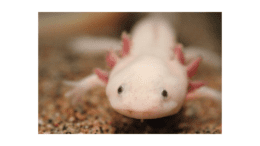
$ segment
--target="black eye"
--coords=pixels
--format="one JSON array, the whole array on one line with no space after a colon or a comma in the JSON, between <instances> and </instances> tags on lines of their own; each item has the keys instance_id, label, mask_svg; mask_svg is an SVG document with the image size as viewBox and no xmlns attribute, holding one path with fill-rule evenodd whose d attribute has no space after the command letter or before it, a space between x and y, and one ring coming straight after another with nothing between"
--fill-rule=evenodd
<instances>
[{"instance_id":1,"label":"black eye","mask_svg":"<svg viewBox=\"0 0 260 146\"><path fill-rule=\"evenodd\" d=\"M123 90L123 87L121 85L118 89L118 94L121 94Z\"/></svg>"},{"instance_id":2,"label":"black eye","mask_svg":"<svg viewBox=\"0 0 260 146\"><path fill-rule=\"evenodd\" d=\"M165 98L167 98L168 94L166 90L163 90L162 92L162 96Z\"/></svg>"}]
</instances>

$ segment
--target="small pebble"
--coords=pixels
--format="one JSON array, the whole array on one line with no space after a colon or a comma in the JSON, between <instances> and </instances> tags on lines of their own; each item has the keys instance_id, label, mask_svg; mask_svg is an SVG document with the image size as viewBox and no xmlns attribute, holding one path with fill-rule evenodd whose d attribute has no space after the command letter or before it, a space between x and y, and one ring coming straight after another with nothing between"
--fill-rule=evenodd
<instances>
[{"instance_id":1,"label":"small pebble","mask_svg":"<svg viewBox=\"0 0 260 146\"><path fill-rule=\"evenodd\" d=\"M81 132L79 133L77 134L85 134Z\"/></svg>"},{"instance_id":2,"label":"small pebble","mask_svg":"<svg viewBox=\"0 0 260 146\"><path fill-rule=\"evenodd\" d=\"M40 119L38 119L38 123L39 125L43 125L45 123Z\"/></svg>"},{"instance_id":3,"label":"small pebble","mask_svg":"<svg viewBox=\"0 0 260 146\"><path fill-rule=\"evenodd\" d=\"M57 117L61 116L60 115L60 113L56 112L55 115Z\"/></svg>"},{"instance_id":4,"label":"small pebble","mask_svg":"<svg viewBox=\"0 0 260 146\"><path fill-rule=\"evenodd\" d=\"M66 130L68 128L64 125L62 130Z\"/></svg>"},{"instance_id":5,"label":"small pebble","mask_svg":"<svg viewBox=\"0 0 260 146\"><path fill-rule=\"evenodd\" d=\"M50 119L49 118L48 123L52 123L52 119Z\"/></svg>"},{"instance_id":6,"label":"small pebble","mask_svg":"<svg viewBox=\"0 0 260 146\"><path fill-rule=\"evenodd\" d=\"M98 120L95 120L93 123L94 126L100 126L100 124Z\"/></svg>"},{"instance_id":7,"label":"small pebble","mask_svg":"<svg viewBox=\"0 0 260 146\"><path fill-rule=\"evenodd\" d=\"M54 127L50 124L47 124L46 128L47 126L47 129L52 129Z\"/></svg>"},{"instance_id":8,"label":"small pebble","mask_svg":"<svg viewBox=\"0 0 260 146\"><path fill-rule=\"evenodd\" d=\"M74 117L70 117L69 120L69 122L72 122L76 119Z\"/></svg>"},{"instance_id":9,"label":"small pebble","mask_svg":"<svg viewBox=\"0 0 260 146\"><path fill-rule=\"evenodd\" d=\"M75 114L76 118L78 118L80 120L84 120L86 117L79 112L75 112L77 113Z\"/></svg>"},{"instance_id":10,"label":"small pebble","mask_svg":"<svg viewBox=\"0 0 260 146\"><path fill-rule=\"evenodd\" d=\"M77 127L81 127L79 126L82 124L78 123L76 125Z\"/></svg>"}]
</instances>

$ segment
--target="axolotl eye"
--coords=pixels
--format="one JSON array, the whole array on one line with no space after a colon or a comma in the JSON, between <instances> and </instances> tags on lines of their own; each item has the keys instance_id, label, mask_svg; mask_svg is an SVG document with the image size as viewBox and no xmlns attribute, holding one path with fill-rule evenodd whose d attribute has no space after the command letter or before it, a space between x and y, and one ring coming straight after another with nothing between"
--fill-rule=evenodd
<instances>
[{"instance_id":1,"label":"axolotl eye","mask_svg":"<svg viewBox=\"0 0 260 146\"><path fill-rule=\"evenodd\" d=\"M123 87L121 86L119 86L118 90L118 94L121 94L123 91Z\"/></svg>"},{"instance_id":2,"label":"axolotl eye","mask_svg":"<svg viewBox=\"0 0 260 146\"><path fill-rule=\"evenodd\" d=\"M163 90L162 93L163 98L166 99L168 96L168 94L166 90Z\"/></svg>"}]
</instances>

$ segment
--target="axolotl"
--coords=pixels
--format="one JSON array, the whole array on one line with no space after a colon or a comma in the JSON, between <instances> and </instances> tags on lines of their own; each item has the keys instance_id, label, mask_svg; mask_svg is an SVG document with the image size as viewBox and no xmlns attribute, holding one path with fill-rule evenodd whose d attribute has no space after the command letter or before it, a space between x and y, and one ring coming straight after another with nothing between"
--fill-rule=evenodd
<instances>
[{"instance_id":1,"label":"axolotl","mask_svg":"<svg viewBox=\"0 0 260 146\"><path fill-rule=\"evenodd\" d=\"M153 119L160 118L176 114L180 110L183 105L185 100L194 98L204 94L214 98L220 100L219 95L216 91L208 87L201 87L206 85L204 81L191 81L191 77L195 75L198 68L199 64L202 59L201 57L194 59L190 64L186 65L184 64L185 60L182 50L182 45L176 42L176 38L174 30L169 21L160 17L149 17L138 22L135 26L131 34L131 38L125 31L122 35L122 49L118 54L113 50L109 51L106 57L106 61L111 70L110 72L104 71L98 68L93 71L95 73L77 82L72 82L66 81L67 84L75 86L72 90L68 92L65 96L74 98L76 102L80 98L82 93L91 89L96 86L106 86L106 94L113 109L125 116L143 120L144 119Z\"/></svg>"}]
</instances>

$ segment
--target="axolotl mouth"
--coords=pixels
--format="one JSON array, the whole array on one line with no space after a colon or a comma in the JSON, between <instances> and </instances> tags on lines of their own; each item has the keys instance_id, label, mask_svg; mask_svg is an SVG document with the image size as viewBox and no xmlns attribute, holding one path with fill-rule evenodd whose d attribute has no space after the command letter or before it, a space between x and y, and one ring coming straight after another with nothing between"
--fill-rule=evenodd
<instances>
[{"instance_id":1,"label":"axolotl mouth","mask_svg":"<svg viewBox=\"0 0 260 146\"><path fill-rule=\"evenodd\" d=\"M158 108L153 108L155 109L147 110L142 110L138 111L140 110L124 109L115 109L117 112L128 117L134 118L137 119L153 119L160 118L171 115L174 113L176 113L180 110L178 109L174 109L177 111L173 111L173 110L167 112L162 110L158 110Z\"/></svg>"},{"instance_id":2,"label":"axolotl mouth","mask_svg":"<svg viewBox=\"0 0 260 146\"><path fill-rule=\"evenodd\" d=\"M126 110L118 110L116 111L126 116L138 119L153 119L153 117L156 117L156 119L158 115L154 112L150 111L142 111Z\"/></svg>"}]
</instances>

